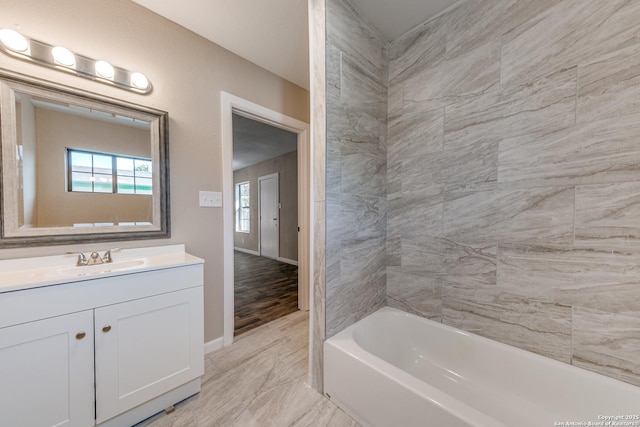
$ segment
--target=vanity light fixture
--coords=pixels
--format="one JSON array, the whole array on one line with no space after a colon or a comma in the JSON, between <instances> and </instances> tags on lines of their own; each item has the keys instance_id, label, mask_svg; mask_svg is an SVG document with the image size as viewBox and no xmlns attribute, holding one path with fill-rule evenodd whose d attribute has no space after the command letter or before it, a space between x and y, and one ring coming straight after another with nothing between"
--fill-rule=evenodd
<instances>
[{"instance_id":1,"label":"vanity light fixture","mask_svg":"<svg viewBox=\"0 0 640 427\"><path fill-rule=\"evenodd\" d=\"M149 82L145 75L141 73L137 72L135 72L131 74L131 84L135 87L141 89L143 89L149 86Z\"/></svg>"},{"instance_id":2,"label":"vanity light fixture","mask_svg":"<svg viewBox=\"0 0 640 427\"><path fill-rule=\"evenodd\" d=\"M18 52L25 52L29 48L29 44L25 37L13 30L9 29L2 29L0 32L0 41L3 45L12 50Z\"/></svg>"},{"instance_id":3,"label":"vanity light fixture","mask_svg":"<svg viewBox=\"0 0 640 427\"><path fill-rule=\"evenodd\" d=\"M114 67L109 63L102 60L100 60L95 63L95 69L96 73L99 77L107 79L111 79L114 77L115 73Z\"/></svg>"},{"instance_id":4,"label":"vanity light fixture","mask_svg":"<svg viewBox=\"0 0 640 427\"><path fill-rule=\"evenodd\" d=\"M147 77L139 72L134 72L115 66L104 60L96 60L77 54L62 46L52 46L43 42L28 38L11 29L0 29L0 50L11 56L50 67L56 69L66 71L84 77L142 94L149 94L152 90L152 86Z\"/></svg>"},{"instance_id":5,"label":"vanity light fixture","mask_svg":"<svg viewBox=\"0 0 640 427\"><path fill-rule=\"evenodd\" d=\"M76 64L75 56L72 52L65 48L60 46L52 47L52 55L55 63L67 67L74 67Z\"/></svg>"}]
</instances>

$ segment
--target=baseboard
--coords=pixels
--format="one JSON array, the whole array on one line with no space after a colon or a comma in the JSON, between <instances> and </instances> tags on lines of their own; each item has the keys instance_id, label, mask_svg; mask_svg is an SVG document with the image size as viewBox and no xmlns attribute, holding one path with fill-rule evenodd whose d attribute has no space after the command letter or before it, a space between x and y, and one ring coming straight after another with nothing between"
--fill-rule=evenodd
<instances>
[{"instance_id":1,"label":"baseboard","mask_svg":"<svg viewBox=\"0 0 640 427\"><path fill-rule=\"evenodd\" d=\"M224 337L220 337L218 338L205 343L204 347L204 351L206 355L207 354L218 350L223 348L224 344Z\"/></svg>"},{"instance_id":2,"label":"baseboard","mask_svg":"<svg viewBox=\"0 0 640 427\"><path fill-rule=\"evenodd\" d=\"M298 261L292 260L285 258L278 257L277 260L277 261L282 262L296 266L298 266Z\"/></svg>"},{"instance_id":3,"label":"baseboard","mask_svg":"<svg viewBox=\"0 0 640 427\"><path fill-rule=\"evenodd\" d=\"M251 250L237 247L234 247L234 251L237 251L253 255L258 256L260 256L260 253L256 251Z\"/></svg>"}]
</instances>

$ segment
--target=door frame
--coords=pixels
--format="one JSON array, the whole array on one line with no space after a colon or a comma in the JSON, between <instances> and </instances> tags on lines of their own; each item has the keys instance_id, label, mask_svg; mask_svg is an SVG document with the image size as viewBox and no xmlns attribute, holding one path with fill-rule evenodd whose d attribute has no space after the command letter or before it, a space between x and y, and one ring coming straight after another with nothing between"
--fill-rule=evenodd
<instances>
[{"instance_id":1,"label":"door frame","mask_svg":"<svg viewBox=\"0 0 640 427\"><path fill-rule=\"evenodd\" d=\"M227 346L233 343L234 335L234 214L233 209L234 203L233 164L233 140L232 117L233 113L295 133L298 138L298 222L300 229L298 236L298 305L301 310L310 310L312 294L311 289L314 268L312 256L313 250L313 200L313 164L311 160L312 151L309 124L221 90L222 167L223 171L222 183L223 195L223 345Z\"/></svg>"},{"instance_id":2,"label":"door frame","mask_svg":"<svg viewBox=\"0 0 640 427\"><path fill-rule=\"evenodd\" d=\"M274 173L258 177L258 249L259 255L263 257L262 250L262 196L261 185L263 180L276 178L276 195L277 239L277 254L274 260L280 260L280 254L279 248L280 240L280 206L279 183L279 173Z\"/></svg>"}]
</instances>

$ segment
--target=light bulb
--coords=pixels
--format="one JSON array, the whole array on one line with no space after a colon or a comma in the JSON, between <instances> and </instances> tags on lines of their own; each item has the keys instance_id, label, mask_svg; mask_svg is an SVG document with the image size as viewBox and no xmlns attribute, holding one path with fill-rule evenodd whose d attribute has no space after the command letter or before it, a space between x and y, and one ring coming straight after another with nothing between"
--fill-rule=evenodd
<instances>
[{"instance_id":1,"label":"light bulb","mask_svg":"<svg viewBox=\"0 0 640 427\"><path fill-rule=\"evenodd\" d=\"M141 73L137 72L133 72L135 73L132 73L130 79L132 86L133 86L138 89L144 90L148 88L149 86L149 82L145 75Z\"/></svg>"},{"instance_id":2,"label":"light bulb","mask_svg":"<svg viewBox=\"0 0 640 427\"><path fill-rule=\"evenodd\" d=\"M100 77L108 79L112 79L114 76L115 70L114 72L114 67L112 65L105 61L100 60L95 63L95 66L96 74Z\"/></svg>"},{"instance_id":3,"label":"light bulb","mask_svg":"<svg viewBox=\"0 0 640 427\"><path fill-rule=\"evenodd\" d=\"M13 30L9 29L2 29L0 32L0 41L9 49L19 52L23 52L27 50L29 46L29 43L24 36Z\"/></svg>"},{"instance_id":4,"label":"light bulb","mask_svg":"<svg viewBox=\"0 0 640 427\"><path fill-rule=\"evenodd\" d=\"M73 67L75 64L75 57L72 52L65 48L60 46L57 46L52 49L52 54L55 62L61 65L68 67Z\"/></svg>"}]
</instances>

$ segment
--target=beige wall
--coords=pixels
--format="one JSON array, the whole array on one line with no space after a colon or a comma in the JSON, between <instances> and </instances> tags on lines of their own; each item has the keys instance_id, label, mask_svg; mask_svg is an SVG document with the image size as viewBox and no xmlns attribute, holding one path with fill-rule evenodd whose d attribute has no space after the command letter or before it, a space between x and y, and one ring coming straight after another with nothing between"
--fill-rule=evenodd
<instances>
[{"instance_id":1,"label":"beige wall","mask_svg":"<svg viewBox=\"0 0 640 427\"><path fill-rule=\"evenodd\" d=\"M57 111L36 107L37 163L37 226L42 227L67 226L80 223L152 221L152 195L81 193L67 191L66 156L66 148L81 149L137 157L150 158L151 138L149 130L91 119Z\"/></svg>"},{"instance_id":2,"label":"beige wall","mask_svg":"<svg viewBox=\"0 0 640 427\"><path fill-rule=\"evenodd\" d=\"M234 184L250 181L250 205L251 209L250 224L250 233L244 233L234 232L234 243L236 247L258 252L258 178L273 173L279 173L279 195L281 206L280 212L279 247L279 257L297 261L298 257L297 227L298 221L297 150L284 155L238 170L234 172Z\"/></svg>"},{"instance_id":3,"label":"beige wall","mask_svg":"<svg viewBox=\"0 0 640 427\"><path fill-rule=\"evenodd\" d=\"M169 112L170 177L172 238L159 240L26 248L0 250L0 259L60 254L66 251L104 249L112 247L135 247L184 243L189 252L205 259L205 341L223 336L223 284L222 209L198 208L198 190L222 191L220 94L223 90L305 122L309 122L309 92L274 75L206 40L129 1L68 0L58 1L26 0L0 0L0 27L17 29L30 37L65 46L86 56L108 60L115 65L144 72L155 87L150 95L140 95L22 61L0 53L1 67L159 109Z\"/></svg>"}]
</instances>

